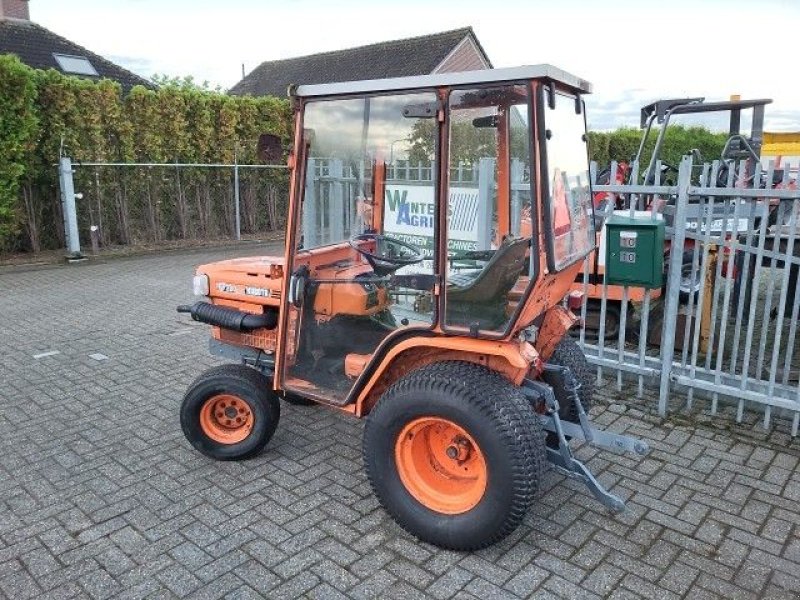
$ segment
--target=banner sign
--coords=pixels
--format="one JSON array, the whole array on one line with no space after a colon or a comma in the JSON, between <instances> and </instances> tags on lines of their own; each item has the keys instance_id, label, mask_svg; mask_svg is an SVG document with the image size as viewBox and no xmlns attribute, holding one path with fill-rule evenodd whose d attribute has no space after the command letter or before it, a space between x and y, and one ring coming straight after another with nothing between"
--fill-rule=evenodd
<instances>
[{"instance_id":1,"label":"banner sign","mask_svg":"<svg viewBox=\"0 0 800 600\"><path fill-rule=\"evenodd\" d=\"M384 233L390 236L422 248L428 256L432 256L436 204L433 197L434 189L430 186L399 185L387 184L384 208ZM448 215L449 229L448 249L456 251L476 250L479 237L478 224L479 195L478 188L450 187Z\"/></svg>"}]
</instances>

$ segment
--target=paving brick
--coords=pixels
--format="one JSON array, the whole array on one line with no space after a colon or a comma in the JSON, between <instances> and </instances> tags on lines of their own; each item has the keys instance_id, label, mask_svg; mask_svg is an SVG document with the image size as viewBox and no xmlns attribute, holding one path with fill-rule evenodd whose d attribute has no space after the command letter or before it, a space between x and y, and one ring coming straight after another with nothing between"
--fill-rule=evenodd
<instances>
[{"instance_id":1,"label":"paving brick","mask_svg":"<svg viewBox=\"0 0 800 600\"><path fill-rule=\"evenodd\" d=\"M584 444L578 451L605 485L630 502L627 513L610 516L579 483L549 472L531 511L517 532L501 543L476 553L451 552L418 542L395 525L375 499L362 470L360 445L363 422L320 408L283 405L280 428L264 453L243 463L217 463L197 454L183 438L176 416L184 389L202 370L219 363L207 354L207 328L173 312L174 306L189 300L187 284L195 265L242 254L241 248L180 252L70 267L0 272L2 331L16 343L0 345L0 375L11 399L0 410L0 596L12 598L294 598L536 598L800 598L800 452L782 428L764 433L756 419L720 428L700 416L695 424L655 415L652 395L631 403L608 382L600 386L592 418L611 429L643 436L654 450L645 458L602 452ZM48 314L48 328L38 327L32 316ZM60 353L34 361L31 355L51 350ZM89 354L104 354L108 360L92 361Z\"/></svg>"},{"instance_id":2,"label":"paving brick","mask_svg":"<svg viewBox=\"0 0 800 600\"><path fill-rule=\"evenodd\" d=\"M449 569L425 590L433 597L439 599L451 598L455 594L475 576L472 572L457 566Z\"/></svg>"},{"instance_id":3,"label":"paving brick","mask_svg":"<svg viewBox=\"0 0 800 600\"><path fill-rule=\"evenodd\" d=\"M502 587L521 597L530 597L543 583L549 576L549 572L532 564L529 564L518 572Z\"/></svg>"},{"instance_id":4,"label":"paving brick","mask_svg":"<svg viewBox=\"0 0 800 600\"><path fill-rule=\"evenodd\" d=\"M7 575L0 580L0 589L7 597L17 599L24 599L37 597L41 591L35 580L27 573L23 571L19 571Z\"/></svg>"}]
</instances>

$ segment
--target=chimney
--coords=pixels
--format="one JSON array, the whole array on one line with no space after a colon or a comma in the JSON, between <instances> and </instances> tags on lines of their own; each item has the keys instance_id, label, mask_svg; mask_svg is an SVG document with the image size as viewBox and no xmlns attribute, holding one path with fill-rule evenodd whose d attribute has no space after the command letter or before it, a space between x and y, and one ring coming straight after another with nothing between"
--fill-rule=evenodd
<instances>
[{"instance_id":1,"label":"chimney","mask_svg":"<svg viewBox=\"0 0 800 600\"><path fill-rule=\"evenodd\" d=\"M28 0L0 0L0 18L11 18L25 20L30 20L29 9L29 4Z\"/></svg>"}]
</instances>

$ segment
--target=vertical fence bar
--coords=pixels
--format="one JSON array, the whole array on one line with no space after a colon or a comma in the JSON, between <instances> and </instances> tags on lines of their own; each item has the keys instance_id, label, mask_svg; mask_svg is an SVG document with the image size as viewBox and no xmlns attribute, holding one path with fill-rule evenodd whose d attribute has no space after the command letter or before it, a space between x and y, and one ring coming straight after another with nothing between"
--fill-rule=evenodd
<instances>
[{"instance_id":1,"label":"vertical fence bar","mask_svg":"<svg viewBox=\"0 0 800 600\"><path fill-rule=\"evenodd\" d=\"M646 287L641 312L641 316L638 346L638 359L640 368L644 368L645 364L646 351L649 340L649 317L652 292L650 288ZM660 213L655 209L661 205L661 200L660 195L654 193L650 198L650 213L652 221L657 221ZM644 392L644 376L639 373L637 385L637 396L641 398ZM659 160L655 175L655 187L661 186L661 164ZM647 210L647 205L644 193L641 197L640 206L640 210Z\"/></svg>"},{"instance_id":2,"label":"vertical fence bar","mask_svg":"<svg viewBox=\"0 0 800 600\"><path fill-rule=\"evenodd\" d=\"M684 327L681 350L681 367L686 368L689 358L689 350L693 324L695 324L694 317L695 294L690 292L694 284L694 274L699 271L698 258L700 243L700 234L703 227L702 221L704 204L709 199L701 199L690 206L697 211L694 233L690 238L692 243L690 270L689 276L691 277L688 296L686 303ZM703 168L700 178L699 184L701 188L707 185L710 167L707 163ZM674 247L670 250L679 252L681 256L681 275L683 280L684 257L687 252L684 244L681 248ZM687 406L691 407L692 397L692 390L690 389L687 395Z\"/></svg>"},{"instance_id":3,"label":"vertical fence bar","mask_svg":"<svg viewBox=\"0 0 800 600\"><path fill-rule=\"evenodd\" d=\"M317 194L320 191L318 187L319 177L315 158L308 158L306 171L307 173L305 187L302 224L303 232L303 248L311 248L317 246L317 218L316 211L318 203Z\"/></svg>"},{"instance_id":4,"label":"vertical fence bar","mask_svg":"<svg viewBox=\"0 0 800 600\"><path fill-rule=\"evenodd\" d=\"M489 158L481 158L479 163L478 186L477 248L490 248L492 234L491 233L493 225L492 186L494 182L495 164L495 159Z\"/></svg>"},{"instance_id":5,"label":"vertical fence bar","mask_svg":"<svg viewBox=\"0 0 800 600\"><path fill-rule=\"evenodd\" d=\"M764 348L766 341L766 335L768 331L769 315L772 305L775 279L772 275L776 265L776 256L780 247L780 236L776 228L772 242L771 255L769 259L769 278L767 284L767 292L765 296L764 314L762 316L758 359L757 360L756 373L760 374L763 368L764 354ZM780 201L775 210L777 210L777 222L778 228L783 221L786 202ZM773 180L774 172L774 162L770 161L766 183L766 185L771 185ZM764 202L768 204L769 200Z\"/></svg>"},{"instance_id":6,"label":"vertical fence bar","mask_svg":"<svg viewBox=\"0 0 800 600\"><path fill-rule=\"evenodd\" d=\"M780 204L774 232L774 246L778 247L779 257L773 256L771 266L775 264L776 259L783 264L783 271L781 281L769 374L769 381L767 394L770 398L774 394L778 356L782 339L783 323L790 279L796 231L796 215L793 204L786 200L779 200ZM785 221L785 214L787 205L790 209L789 222L787 226L789 230L789 236L784 251L780 253L780 243L783 239L783 225ZM772 320L772 311L765 307L764 317L766 326L762 325L762 340L764 337L764 331L769 328L769 324ZM781 189L788 187L789 179L789 169L784 167ZM768 428L771 414L771 406L766 407L764 417L764 429ZM770 279L770 299L771 301L775 278L773 273ZM787 347L787 357L791 351Z\"/></svg>"},{"instance_id":7,"label":"vertical fence bar","mask_svg":"<svg viewBox=\"0 0 800 600\"><path fill-rule=\"evenodd\" d=\"M619 367L617 370L617 390L622 391L622 366L624 363L624 356L627 320L627 313L629 286L625 286L623 286L620 310L619 332L618 339L618 361Z\"/></svg>"},{"instance_id":8,"label":"vertical fence bar","mask_svg":"<svg viewBox=\"0 0 800 600\"><path fill-rule=\"evenodd\" d=\"M579 332L579 345L585 353L585 345L586 341L585 334L588 305L588 285L590 262L599 250L596 246L594 253L590 253L584 261L582 270L583 276L583 293L580 316L582 325ZM591 161L589 169L590 193L597 181L597 162ZM595 243L597 238L597 232L595 232Z\"/></svg>"},{"instance_id":9,"label":"vertical fence bar","mask_svg":"<svg viewBox=\"0 0 800 600\"><path fill-rule=\"evenodd\" d=\"M751 285L749 302L748 321L746 333L740 386L740 390L746 390L749 377L750 363L756 311L757 307L761 275L763 269L762 265L768 218L765 214L760 221L753 279L745 284ZM741 421L743 417L744 401L740 400L737 415L737 422ZM756 174L760 167L756 166Z\"/></svg>"},{"instance_id":10,"label":"vertical fence bar","mask_svg":"<svg viewBox=\"0 0 800 600\"><path fill-rule=\"evenodd\" d=\"M710 249L712 238L711 232L715 221L714 217L715 209L714 195L702 200L707 203L707 208L703 234L701 259L697 272L693 270L690 291L690 302L694 300L694 289L695 273L700 274L700 284L697 293L696 304L694 312L690 310L689 315L693 322L693 328L690 370L690 377L695 378L702 323L703 302L705 297L707 281L705 275L710 257ZM709 187L715 187L713 183L716 179L718 164L716 160L710 172L710 177L705 180L709 182ZM687 394L687 406L691 409L694 389L690 387ZM697 254L699 239L695 239L695 254ZM695 232L700 237L700 230Z\"/></svg>"},{"instance_id":11,"label":"vertical fence bar","mask_svg":"<svg viewBox=\"0 0 800 600\"><path fill-rule=\"evenodd\" d=\"M338 159L330 160L330 175L331 179L330 188L330 235L329 240L333 242L341 241L345 237L344 234L345 225L344 220L344 191L343 168L343 161ZM364 190L358 189L355 194L363 194ZM363 174L360 183L362 187L365 180Z\"/></svg>"},{"instance_id":12,"label":"vertical fence bar","mask_svg":"<svg viewBox=\"0 0 800 600\"><path fill-rule=\"evenodd\" d=\"M520 231L520 227L522 206L522 200L519 185L523 183L524 173L524 164L521 160L513 159L511 166L511 232L515 235L519 235Z\"/></svg>"},{"instance_id":13,"label":"vertical fence bar","mask_svg":"<svg viewBox=\"0 0 800 600\"><path fill-rule=\"evenodd\" d=\"M776 256L779 254L781 237L780 232L780 225L783 221L786 203L781 200L777 208L778 214L777 221L778 225L773 235L772 251L768 270L769 274L761 323L760 339L758 357L756 365L756 378L762 379L763 368L768 334L770 327L772 305L774 295L775 279L774 272L776 264ZM764 411L764 428L768 427L771 415L771 406L767 405ZM772 375L769 379L773 379Z\"/></svg>"},{"instance_id":14,"label":"vertical fence bar","mask_svg":"<svg viewBox=\"0 0 800 600\"><path fill-rule=\"evenodd\" d=\"M604 355L607 307L608 285L605 270L606 265L603 261L603 269L602 278L603 278L597 343L598 345L598 358L602 359ZM610 182L615 181L618 166L616 161L612 161L610 167ZM602 382L602 367L598 363L596 377L596 381L599 386ZM603 258L603 248L598 248L598 259L596 263L598 266ZM605 239L606 231L605 220L601 232L601 241Z\"/></svg>"},{"instance_id":15,"label":"vertical fence bar","mask_svg":"<svg viewBox=\"0 0 800 600\"><path fill-rule=\"evenodd\" d=\"M782 278L774 340L771 360L769 386L767 393L771 397L774 392L778 359L779 355L783 329L782 325L784 319L790 279L790 272L793 266L792 261L794 254L794 249L797 226L796 217L796 212L792 206L788 224L789 232L789 237L786 244L786 248L783 254L783 264L784 266ZM780 223L779 228L776 232L776 237L780 236ZM787 348L787 359L791 353L791 349ZM781 200L782 205L791 202ZM793 301L797 303L797 296Z\"/></svg>"},{"instance_id":16,"label":"vertical fence bar","mask_svg":"<svg viewBox=\"0 0 800 600\"><path fill-rule=\"evenodd\" d=\"M617 370L617 387L618 391L622 391L622 375L623 371L622 367L625 359L624 353L625 349L627 328L627 316L629 301L629 296L630 286L624 285L622 291L622 298L620 308L619 333L618 340L618 361L619 367ZM628 205L629 217L633 219L635 216L638 199L638 194L631 194L628 199ZM632 181L636 181L636 175ZM656 176L656 182L660 178Z\"/></svg>"},{"instance_id":17,"label":"vertical fence bar","mask_svg":"<svg viewBox=\"0 0 800 600\"><path fill-rule=\"evenodd\" d=\"M661 356L661 375L658 410L661 417L666 415L669 400L670 380L673 363L674 343L675 339L674 335L676 322L679 296L680 268L682 260L681 252L671 251L670 255L669 276L662 334ZM672 248L682 249L685 241L685 220L691 174L692 160L690 156L686 156L682 160L679 167L678 180L678 191L673 222Z\"/></svg>"},{"instance_id":18,"label":"vertical fence bar","mask_svg":"<svg viewBox=\"0 0 800 600\"><path fill-rule=\"evenodd\" d=\"M753 237L757 220L759 213L757 199L745 200L749 206L748 224L742 256L743 263L741 276L737 281L735 301L737 305L734 329L730 368L730 374L734 376L738 359L744 305L750 289L750 272ZM739 167L739 173L746 169L746 161L742 160ZM758 181L759 172L755 171L756 185Z\"/></svg>"},{"instance_id":19,"label":"vertical fence bar","mask_svg":"<svg viewBox=\"0 0 800 600\"><path fill-rule=\"evenodd\" d=\"M795 285L786 350L784 361L782 384L788 385L792 359L794 354L794 347L797 329L798 313L800 309L800 261L792 252L792 256L786 256L792 260L790 269L794 269L796 274L795 279ZM800 200L796 199L792 201L792 210L793 214L797 213L800 208ZM797 429L797 424L800 417L800 413L796 413L794 423L794 435L796 435ZM785 170L789 171L789 165L787 165ZM800 380L798 383L798 390L800 390Z\"/></svg>"},{"instance_id":20,"label":"vertical fence bar","mask_svg":"<svg viewBox=\"0 0 800 600\"><path fill-rule=\"evenodd\" d=\"M234 182L235 204L235 235L237 240L241 240L241 218L240 195L240 179L238 159L235 153L234 156Z\"/></svg>"},{"instance_id":21,"label":"vertical fence bar","mask_svg":"<svg viewBox=\"0 0 800 600\"><path fill-rule=\"evenodd\" d=\"M719 339L717 347L716 366L714 370L715 384L720 385L725 349L725 343L731 298L731 289L733 284L734 260L737 250L739 231L739 211L742 201L734 197L727 197L729 202L733 202L732 232L728 255L726 260L724 253L721 260L718 256L716 281L719 281L722 273L723 258L726 264L724 289L722 307L722 316L720 320ZM712 396L711 414L717 414L719 394L715 392ZM719 295L719 288L715 282L715 306L712 310L714 317L714 324L716 324L717 304ZM725 188L733 188L733 181L734 169L730 168ZM712 353L708 352L706 359L706 368L710 369ZM724 233L722 248L726 247L727 237ZM711 338L711 343L713 346L715 329L712 329ZM723 231L727 232L727 224Z\"/></svg>"}]
</instances>

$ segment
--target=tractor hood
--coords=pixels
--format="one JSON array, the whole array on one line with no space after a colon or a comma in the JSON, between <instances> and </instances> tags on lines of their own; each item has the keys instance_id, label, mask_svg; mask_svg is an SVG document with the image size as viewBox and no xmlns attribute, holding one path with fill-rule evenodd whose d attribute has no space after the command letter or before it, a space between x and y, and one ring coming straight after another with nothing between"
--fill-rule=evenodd
<instances>
[{"instance_id":1,"label":"tractor hood","mask_svg":"<svg viewBox=\"0 0 800 600\"><path fill-rule=\"evenodd\" d=\"M281 296L284 257L280 256L262 256L231 259L202 265L197 268L196 278L208 277L208 297L217 298L266 305L278 306Z\"/></svg>"}]
</instances>

